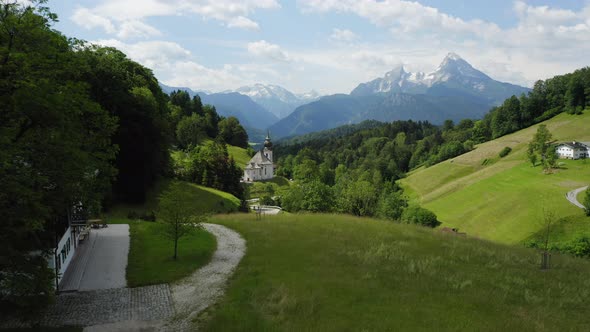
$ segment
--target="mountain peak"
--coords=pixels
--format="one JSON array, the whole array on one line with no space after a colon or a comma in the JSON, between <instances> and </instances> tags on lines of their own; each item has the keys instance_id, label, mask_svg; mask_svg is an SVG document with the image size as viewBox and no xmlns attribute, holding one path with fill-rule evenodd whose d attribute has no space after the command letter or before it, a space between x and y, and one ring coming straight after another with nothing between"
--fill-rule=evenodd
<instances>
[{"instance_id":1,"label":"mountain peak","mask_svg":"<svg viewBox=\"0 0 590 332\"><path fill-rule=\"evenodd\" d=\"M434 73L431 74L435 81L445 81L452 77L459 78L468 78L484 80L490 80L489 76L480 71L476 69L470 64L458 55L450 51L439 66Z\"/></svg>"},{"instance_id":2,"label":"mountain peak","mask_svg":"<svg viewBox=\"0 0 590 332\"><path fill-rule=\"evenodd\" d=\"M446 55L445 60L452 60L454 61L463 60L459 55L453 52L450 52Z\"/></svg>"}]
</instances>

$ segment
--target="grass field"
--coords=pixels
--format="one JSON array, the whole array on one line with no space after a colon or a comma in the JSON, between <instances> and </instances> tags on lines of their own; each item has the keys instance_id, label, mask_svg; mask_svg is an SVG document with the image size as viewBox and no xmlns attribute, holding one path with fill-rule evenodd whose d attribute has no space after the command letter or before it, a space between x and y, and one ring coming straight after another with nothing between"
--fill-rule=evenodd
<instances>
[{"instance_id":1,"label":"grass field","mask_svg":"<svg viewBox=\"0 0 590 332\"><path fill-rule=\"evenodd\" d=\"M458 237L425 228L346 216L322 215L288 215L256 220L254 216L242 215L217 216L213 221L235 229L244 236L248 244L247 253L231 280L224 299L204 316L200 325L204 331L418 331L422 330L451 331L585 331L590 323L587 308L590 303L590 261L559 255L552 256L552 268L546 272L539 269L539 253L531 249L501 245L477 239Z\"/></svg>"},{"instance_id":2,"label":"grass field","mask_svg":"<svg viewBox=\"0 0 590 332\"><path fill-rule=\"evenodd\" d=\"M240 200L231 194L211 188L193 184L186 182L182 182L182 187L186 195L192 198L197 208L204 212L215 213L227 213L237 211L240 205ZM148 192L145 204L137 205L121 204L111 208L107 213L107 217L126 218L129 212L133 211L139 214L149 213L153 211L157 211L160 194L167 189L171 182L177 180L161 179L156 182L154 187Z\"/></svg>"},{"instance_id":3,"label":"grass field","mask_svg":"<svg viewBox=\"0 0 590 332\"><path fill-rule=\"evenodd\" d=\"M188 275L209 261L216 247L216 242L214 236L202 230L197 230L192 234L179 240L178 260L173 261L173 242L162 235L162 229L164 225L158 222L148 222L128 219L128 214L132 211L139 215L158 210L158 197L174 180L161 178L147 195L146 203L139 205L118 205L109 210L106 218L109 223L122 223L130 225L130 235L131 239L126 278L130 287L135 287L153 284L172 282ZM233 195L217 190L185 182L182 182L183 193L192 199L195 205L205 213L225 213L237 211L240 201Z\"/></svg>"},{"instance_id":4,"label":"grass field","mask_svg":"<svg viewBox=\"0 0 590 332\"><path fill-rule=\"evenodd\" d=\"M526 146L536 131L537 125L480 145L473 151L428 168L417 169L400 182L410 196L419 201L427 208L435 212L445 226L457 227L471 235L504 243L518 243L538 232L542 226L543 209L553 211L558 217L587 221L579 217L583 212L569 203L564 197L566 192L590 183L590 162L581 160L575 161L563 161L563 167L550 175L543 174L540 166L533 168L526 161ZM556 141L590 141L590 132L586 129L590 121L590 111L578 116L563 114L545 122ZM497 155L507 145L514 150L504 158L500 159ZM590 227L590 219L579 227Z\"/></svg>"},{"instance_id":5,"label":"grass field","mask_svg":"<svg viewBox=\"0 0 590 332\"><path fill-rule=\"evenodd\" d=\"M247 150L239 147L228 145L227 147L229 155L233 157L236 163L236 165L242 168L245 168L251 158L248 153Z\"/></svg>"},{"instance_id":6,"label":"grass field","mask_svg":"<svg viewBox=\"0 0 590 332\"><path fill-rule=\"evenodd\" d=\"M154 284L173 282L187 276L203 265L209 262L216 247L215 236L201 229L197 229L193 232L179 240L177 261L173 259L173 241L163 236L163 224L159 223L127 220L130 225L130 234L131 240L126 275L128 287L136 287Z\"/></svg>"}]
</instances>

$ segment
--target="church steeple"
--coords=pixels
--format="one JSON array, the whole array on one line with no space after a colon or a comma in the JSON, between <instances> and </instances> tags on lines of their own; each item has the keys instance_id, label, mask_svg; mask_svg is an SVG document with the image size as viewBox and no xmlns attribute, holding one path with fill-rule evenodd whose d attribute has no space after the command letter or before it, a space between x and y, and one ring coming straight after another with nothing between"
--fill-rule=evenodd
<instances>
[{"instance_id":1,"label":"church steeple","mask_svg":"<svg viewBox=\"0 0 590 332\"><path fill-rule=\"evenodd\" d=\"M266 158L270 161L272 162L273 160L273 145L270 138L270 132L268 131L264 142L263 153Z\"/></svg>"},{"instance_id":2,"label":"church steeple","mask_svg":"<svg viewBox=\"0 0 590 332\"><path fill-rule=\"evenodd\" d=\"M272 150L272 143L270 137L270 133L271 132L267 131L267 135L264 142L264 147L270 150Z\"/></svg>"}]
</instances>

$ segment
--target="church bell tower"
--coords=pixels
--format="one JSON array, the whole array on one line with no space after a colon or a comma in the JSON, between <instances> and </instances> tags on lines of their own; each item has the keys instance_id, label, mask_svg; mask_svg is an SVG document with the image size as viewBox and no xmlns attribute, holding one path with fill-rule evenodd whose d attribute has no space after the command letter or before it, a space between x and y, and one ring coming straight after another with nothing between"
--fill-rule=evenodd
<instances>
[{"instance_id":1,"label":"church bell tower","mask_svg":"<svg viewBox=\"0 0 590 332\"><path fill-rule=\"evenodd\" d=\"M265 139L264 144L263 154L272 162L273 162L273 152L272 147L273 145L270 138L270 132L268 131Z\"/></svg>"}]
</instances>

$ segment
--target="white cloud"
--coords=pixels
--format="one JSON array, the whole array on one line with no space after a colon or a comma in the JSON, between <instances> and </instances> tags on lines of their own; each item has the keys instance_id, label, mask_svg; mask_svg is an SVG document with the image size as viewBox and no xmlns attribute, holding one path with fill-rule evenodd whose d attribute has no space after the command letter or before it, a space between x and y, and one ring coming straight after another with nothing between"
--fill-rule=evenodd
<instances>
[{"instance_id":1,"label":"white cloud","mask_svg":"<svg viewBox=\"0 0 590 332\"><path fill-rule=\"evenodd\" d=\"M158 30L144 22L145 19L152 17L196 14L201 16L205 19L218 21L230 28L236 28L254 30L259 29L259 24L247 16L260 9L270 9L281 8L277 0L171 0L167 1L159 0L102 0L98 5L92 8L79 8L71 18L77 24L88 29L99 27L111 34L117 33L118 38L144 38L161 34ZM120 27L115 29L115 24Z\"/></svg>"},{"instance_id":2,"label":"white cloud","mask_svg":"<svg viewBox=\"0 0 590 332\"><path fill-rule=\"evenodd\" d=\"M555 8L551 8L548 6L539 6L537 7L531 6L522 1L516 1L514 4L514 10L524 24L534 26L539 24L544 25L548 24L553 25L566 24L578 18L578 14L570 10L567 10Z\"/></svg>"},{"instance_id":3,"label":"white cloud","mask_svg":"<svg viewBox=\"0 0 590 332\"><path fill-rule=\"evenodd\" d=\"M279 61L286 62L290 61L290 56L277 45L269 43L264 40L260 40L260 41L248 43L247 48L248 52L253 55L258 56L264 57Z\"/></svg>"},{"instance_id":4,"label":"white cloud","mask_svg":"<svg viewBox=\"0 0 590 332\"><path fill-rule=\"evenodd\" d=\"M495 24L489 23L479 20L465 21L461 19L441 12L435 8L423 5L417 2L394 0L386 0L382 1L370 0L299 0L299 4L302 11L307 13L320 12L329 12L333 11L338 12L355 14L370 21L377 26L386 27L392 27L405 33L411 32L428 30L434 32L440 32L458 34L472 34L485 35L500 29Z\"/></svg>"},{"instance_id":5,"label":"white cloud","mask_svg":"<svg viewBox=\"0 0 590 332\"><path fill-rule=\"evenodd\" d=\"M346 29L344 29L334 28L330 37L333 40L343 42L351 42L357 39L358 37L355 33L350 30Z\"/></svg>"},{"instance_id":6,"label":"white cloud","mask_svg":"<svg viewBox=\"0 0 590 332\"><path fill-rule=\"evenodd\" d=\"M166 84L173 86L186 86L196 90L214 90L221 91L232 87L244 85L246 80L240 76L240 70L231 65L225 65L221 68L217 69L209 68L200 64L194 60L191 52L176 43L165 41L149 41L133 43L126 43L122 41L114 39L97 40L92 43L104 46L114 47L122 51L131 59L153 70L155 75L158 79Z\"/></svg>"},{"instance_id":7,"label":"white cloud","mask_svg":"<svg viewBox=\"0 0 590 332\"><path fill-rule=\"evenodd\" d=\"M227 24L228 27L233 28L233 27L246 29L253 30L257 30L259 29L259 25L255 22L246 17L242 16L238 16L229 20Z\"/></svg>"},{"instance_id":8,"label":"white cloud","mask_svg":"<svg viewBox=\"0 0 590 332\"><path fill-rule=\"evenodd\" d=\"M354 53L348 49L325 51L326 56L321 60L327 65L331 63L342 70L347 66L364 68L365 72L388 71L397 58L409 64L422 63L422 68L411 68L426 71L434 68L424 68L437 63L447 51L456 51L478 68L495 78L513 83L530 86L534 81L571 71L589 64L582 54L590 54L590 1L581 12L548 6L534 6L521 1L515 1L512 8L518 19L515 26L503 29L494 23L476 19L466 20L414 1L388 0L298 0L300 11L307 14L320 13L338 13L360 16L377 27L391 32L390 46L386 44L370 44L356 43ZM421 54L407 56L406 52Z\"/></svg>"},{"instance_id":9,"label":"white cloud","mask_svg":"<svg viewBox=\"0 0 590 332\"><path fill-rule=\"evenodd\" d=\"M74 13L71 19L78 25L86 29L102 28L106 32L110 34L114 33L116 31L115 27L110 20L106 18L96 14L86 8L78 8Z\"/></svg>"},{"instance_id":10,"label":"white cloud","mask_svg":"<svg viewBox=\"0 0 590 332\"><path fill-rule=\"evenodd\" d=\"M149 25L141 21L137 20L129 20L121 23L117 36L122 39L139 38L144 38L161 36L162 34L160 31Z\"/></svg>"}]
</instances>

